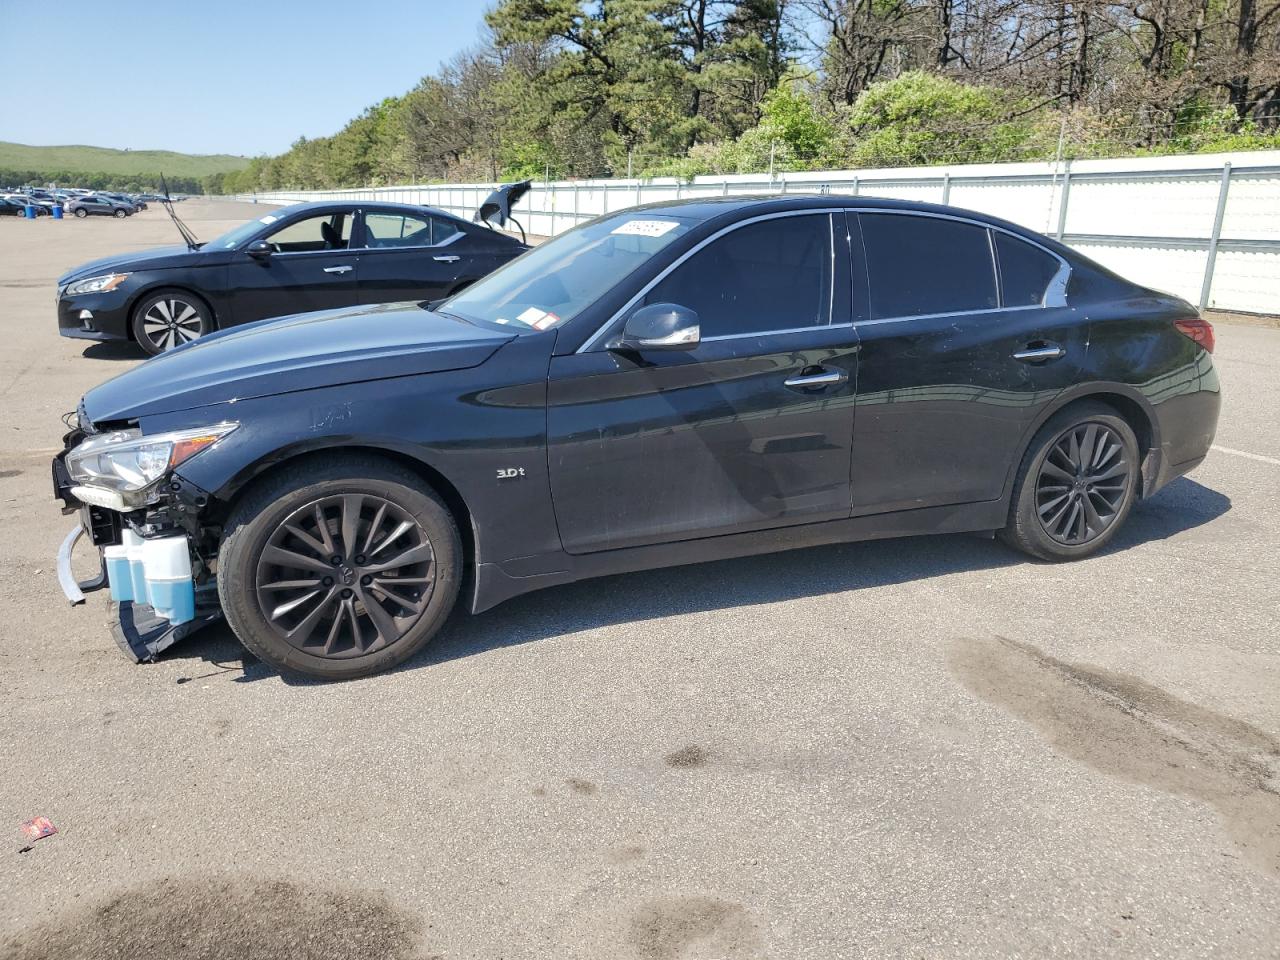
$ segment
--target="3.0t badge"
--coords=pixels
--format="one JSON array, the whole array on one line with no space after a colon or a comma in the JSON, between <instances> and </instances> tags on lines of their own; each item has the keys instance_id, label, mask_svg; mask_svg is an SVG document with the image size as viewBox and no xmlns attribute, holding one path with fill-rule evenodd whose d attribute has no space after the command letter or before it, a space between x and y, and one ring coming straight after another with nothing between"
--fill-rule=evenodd
<instances>
[{"instance_id":1,"label":"3.0t badge","mask_svg":"<svg viewBox=\"0 0 1280 960\"><path fill-rule=\"evenodd\" d=\"M511 467L507 468L498 468L497 473L498 479L512 479L525 476L525 469L522 467Z\"/></svg>"}]
</instances>

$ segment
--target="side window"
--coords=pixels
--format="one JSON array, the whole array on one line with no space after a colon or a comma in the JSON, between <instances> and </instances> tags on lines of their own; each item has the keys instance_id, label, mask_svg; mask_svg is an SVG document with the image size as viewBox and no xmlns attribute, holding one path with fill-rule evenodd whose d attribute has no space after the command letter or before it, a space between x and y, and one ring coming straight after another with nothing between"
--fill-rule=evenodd
<instances>
[{"instance_id":1,"label":"side window","mask_svg":"<svg viewBox=\"0 0 1280 960\"><path fill-rule=\"evenodd\" d=\"M459 227L449 220L432 217L431 222L431 241L433 245L438 245L463 232Z\"/></svg>"},{"instance_id":2,"label":"side window","mask_svg":"<svg viewBox=\"0 0 1280 960\"><path fill-rule=\"evenodd\" d=\"M431 223L428 218L384 213L365 213L365 245L372 248L389 247L426 246L431 245Z\"/></svg>"},{"instance_id":3,"label":"side window","mask_svg":"<svg viewBox=\"0 0 1280 960\"><path fill-rule=\"evenodd\" d=\"M1057 273L1060 267L1059 261L1045 251L1005 233L997 231L993 233L998 261L1002 294L1003 306L1037 306L1042 304L1049 283Z\"/></svg>"},{"instance_id":4,"label":"side window","mask_svg":"<svg viewBox=\"0 0 1280 960\"><path fill-rule=\"evenodd\" d=\"M987 228L937 217L894 214L860 214L868 267L871 314L873 319L991 309L998 307L994 265Z\"/></svg>"},{"instance_id":5,"label":"side window","mask_svg":"<svg viewBox=\"0 0 1280 960\"><path fill-rule=\"evenodd\" d=\"M346 249L349 242L352 216L344 213L323 214L296 221L277 230L265 237L277 251L287 253Z\"/></svg>"},{"instance_id":6,"label":"side window","mask_svg":"<svg viewBox=\"0 0 1280 960\"><path fill-rule=\"evenodd\" d=\"M832 231L829 214L778 217L735 229L704 247L685 261L648 293L645 303L674 302L689 308L699 314L702 337L747 334L829 324L832 294Z\"/></svg>"}]
</instances>

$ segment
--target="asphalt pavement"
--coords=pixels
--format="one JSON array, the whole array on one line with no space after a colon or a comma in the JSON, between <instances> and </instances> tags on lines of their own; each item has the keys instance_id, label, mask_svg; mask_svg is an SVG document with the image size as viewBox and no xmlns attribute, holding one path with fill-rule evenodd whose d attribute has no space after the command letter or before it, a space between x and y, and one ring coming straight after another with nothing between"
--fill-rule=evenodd
<instances>
[{"instance_id":1,"label":"asphalt pavement","mask_svg":"<svg viewBox=\"0 0 1280 960\"><path fill-rule=\"evenodd\" d=\"M131 665L110 641L101 593L73 610L58 592L53 555L71 523L51 501L48 461L81 392L141 361L131 348L61 340L55 332L54 278L88 258L178 241L156 206L129 221L0 221L0 841L0 958L326 958L640 958L1027 957L1248 958L1280 955L1280 328L1220 323L1216 358L1226 393L1216 448L1202 467L1137 508L1111 550L1070 566L1034 563L987 539L953 536L856 544L600 579L519 598L477 618L459 613L432 647L395 673L333 686L287 680L249 659L222 626L189 639L152 666ZM190 200L179 211L204 239L256 213L248 204ZM25 845L18 824L47 815L60 832Z\"/></svg>"}]
</instances>

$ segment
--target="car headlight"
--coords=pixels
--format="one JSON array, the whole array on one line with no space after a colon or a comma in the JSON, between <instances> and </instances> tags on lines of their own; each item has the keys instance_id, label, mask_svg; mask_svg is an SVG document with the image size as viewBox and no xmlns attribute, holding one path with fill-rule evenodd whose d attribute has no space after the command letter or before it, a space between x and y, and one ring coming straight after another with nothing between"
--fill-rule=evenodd
<instances>
[{"instance_id":1,"label":"car headlight","mask_svg":"<svg viewBox=\"0 0 1280 960\"><path fill-rule=\"evenodd\" d=\"M174 468L217 442L238 426L236 422L223 422L212 426L143 436L138 429L119 430L90 437L68 452L65 462L70 477L78 485L114 491L124 495L121 501L125 506L139 506L155 500L153 485Z\"/></svg>"},{"instance_id":2,"label":"car headlight","mask_svg":"<svg viewBox=\"0 0 1280 960\"><path fill-rule=\"evenodd\" d=\"M130 273L113 273L84 279L70 284L64 292L68 295L75 295L102 292L108 292L115 289L129 277Z\"/></svg>"}]
</instances>

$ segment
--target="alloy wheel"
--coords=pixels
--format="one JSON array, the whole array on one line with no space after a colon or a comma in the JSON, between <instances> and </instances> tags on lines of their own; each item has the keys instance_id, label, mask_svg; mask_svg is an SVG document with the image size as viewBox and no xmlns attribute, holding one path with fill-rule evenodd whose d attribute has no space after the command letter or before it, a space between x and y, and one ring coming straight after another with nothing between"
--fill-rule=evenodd
<instances>
[{"instance_id":1,"label":"alloy wheel","mask_svg":"<svg viewBox=\"0 0 1280 960\"><path fill-rule=\"evenodd\" d=\"M372 494L341 494L321 498L296 509L282 521L268 539L256 567L256 593L261 612L272 630L296 649L324 658L351 658L376 652L400 640L423 617L435 588L435 555L428 535L413 514L391 501Z\"/></svg>"},{"instance_id":2,"label":"alloy wheel","mask_svg":"<svg viewBox=\"0 0 1280 960\"><path fill-rule=\"evenodd\" d=\"M194 305L181 299L166 298L157 301L149 307L143 316L142 324L143 332L153 345L156 352L162 352L199 338L203 331L202 317Z\"/></svg>"},{"instance_id":3,"label":"alloy wheel","mask_svg":"<svg viewBox=\"0 0 1280 960\"><path fill-rule=\"evenodd\" d=\"M1086 422L1069 428L1051 446L1040 467L1036 482L1036 509L1041 526L1049 536L1060 543L1075 546L1091 542L1111 526L1125 504L1131 481L1131 469L1121 437L1108 426L1095 422Z\"/></svg>"}]
</instances>

